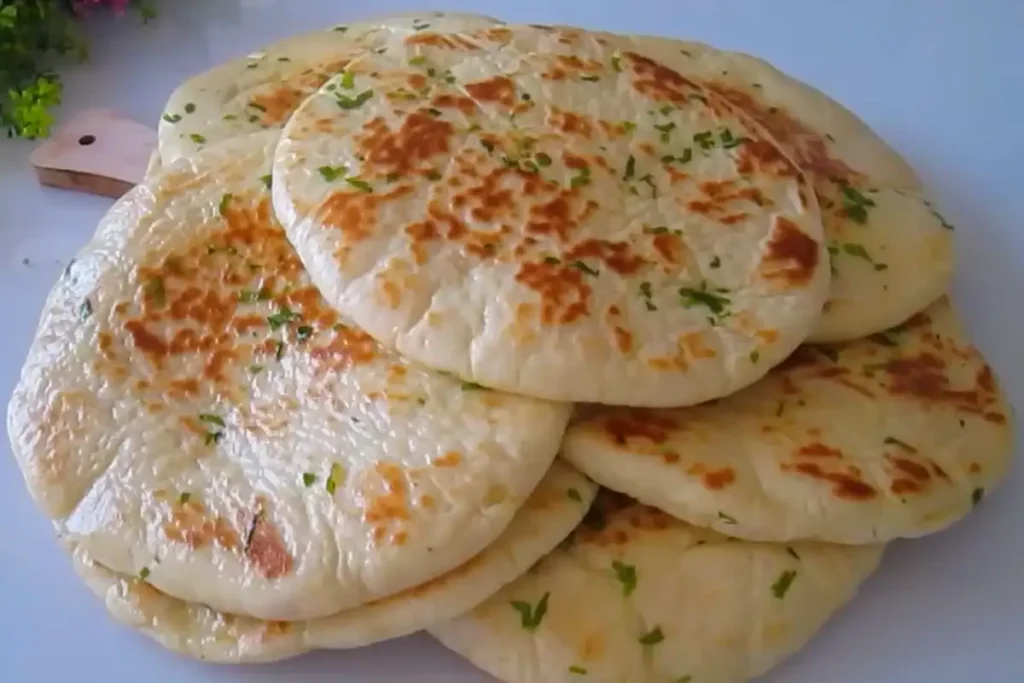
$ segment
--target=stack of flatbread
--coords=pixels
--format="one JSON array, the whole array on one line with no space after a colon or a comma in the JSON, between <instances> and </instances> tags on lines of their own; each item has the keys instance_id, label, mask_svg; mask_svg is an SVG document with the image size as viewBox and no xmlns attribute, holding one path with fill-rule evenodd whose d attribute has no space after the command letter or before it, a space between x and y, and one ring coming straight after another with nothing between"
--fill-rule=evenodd
<instances>
[{"instance_id":1,"label":"stack of flatbread","mask_svg":"<svg viewBox=\"0 0 1024 683\"><path fill-rule=\"evenodd\" d=\"M174 651L216 662L277 660L317 648L352 648L425 629L473 664L507 683L733 683L757 677L806 644L878 566L886 542L938 532L969 513L1006 474L1012 450L1010 408L990 367L968 340L946 295L953 268L952 228L935 209L912 169L858 119L834 101L755 58L681 40L503 23L481 15L438 13L392 16L293 38L190 79L172 95L160 124L159 158L147 179L114 206L51 293L9 411L9 433L30 493L54 525L80 576L115 615Z\"/></svg>"}]
</instances>

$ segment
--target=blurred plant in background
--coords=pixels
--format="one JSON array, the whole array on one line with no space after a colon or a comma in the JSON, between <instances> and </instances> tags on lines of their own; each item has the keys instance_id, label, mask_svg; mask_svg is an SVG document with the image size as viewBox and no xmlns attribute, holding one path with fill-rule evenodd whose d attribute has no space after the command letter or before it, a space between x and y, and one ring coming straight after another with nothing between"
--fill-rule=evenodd
<instances>
[{"instance_id":1,"label":"blurred plant in background","mask_svg":"<svg viewBox=\"0 0 1024 683\"><path fill-rule=\"evenodd\" d=\"M0 0L0 126L6 129L9 137L41 138L48 135L54 119L53 110L61 101L62 87L58 74L52 69L63 59L71 58L82 61L88 58L88 44L78 29L78 20L93 11L106 9L120 15L129 7L137 8L144 22L156 15L146 0Z\"/></svg>"}]
</instances>

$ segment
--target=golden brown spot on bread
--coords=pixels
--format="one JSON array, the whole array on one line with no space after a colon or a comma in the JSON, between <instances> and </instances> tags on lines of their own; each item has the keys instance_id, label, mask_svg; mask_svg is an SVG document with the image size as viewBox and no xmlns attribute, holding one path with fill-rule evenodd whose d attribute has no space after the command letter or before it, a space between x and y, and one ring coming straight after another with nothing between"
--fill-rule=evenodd
<instances>
[{"instance_id":1,"label":"golden brown spot on bread","mask_svg":"<svg viewBox=\"0 0 1024 683\"><path fill-rule=\"evenodd\" d=\"M467 94L476 101L486 103L496 103L506 107L512 107L516 102L516 90L514 82L510 78L503 76L496 76L482 81L465 84L464 88Z\"/></svg>"},{"instance_id":2,"label":"golden brown spot on bread","mask_svg":"<svg viewBox=\"0 0 1024 683\"><path fill-rule=\"evenodd\" d=\"M409 520L410 516L407 500L408 487L404 472L398 465L388 462L378 462L374 468L374 472L378 475L379 481L383 486L384 492L372 494L367 497L367 508L364 515L365 520L372 524L382 524L386 525L397 520Z\"/></svg>"},{"instance_id":3,"label":"golden brown spot on bread","mask_svg":"<svg viewBox=\"0 0 1024 683\"><path fill-rule=\"evenodd\" d=\"M684 77L675 71L649 58L633 52L625 52L623 56L628 60L632 70L632 82L635 89L639 92L656 101L666 101L678 104L685 103L688 95L701 92L696 83Z\"/></svg>"},{"instance_id":4,"label":"golden brown spot on bread","mask_svg":"<svg viewBox=\"0 0 1024 683\"><path fill-rule=\"evenodd\" d=\"M443 34L421 31L405 38L404 43L407 45L425 45L449 50L460 51L475 51L482 48L464 36L459 34Z\"/></svg>"},{"instance_id":5,"label":"golden brown spot on bread","mask_svg":"<svg viewBox=\"0 0 1024 683\"><path fill-rule=\"evenodd\" d=\"M468 115L472 114L478 111L478 104L471 98L459 95L445 94L437 95L431 102L432 106L441 109L449 108L456 109L462 113Z\"/></svg>"},{"instance_id":6,"label":"golden brown spot on bread","mask_svg":"<svg viewBox=\"0 0 1024 683\"><path fill-rule=\"evenodd\" d=\"M545 262L535 263L528 262L521 265L515 279L536 292L540 296L542 322L547 325L570 324L589 314L588 304L592 290L590 286L584 282L584 275L580 270L561 264L554 264Z\"/></svg>"},{"instance_id":7,"label":"golden brown spot on bread","mask_svg":"<svg viewBox=\"0 0 1024 683\"><path fill-rule=\"evenodd\" d=\"M549 127L567 135L577 135L589 139L593 137L595 127L591 118L585 115L553 107L549 109L546 122Z\"/></svg>"},{"instance_id":8,"label":"golden brown spot on bread","mask_svg":"<svg viewBox=\"0 0 1024 683\"><path fill-rule=\"evenodd\" d=\"M762 172L772 176L783 178L798 178L801 174L799 168L772 142L762 139L753 139L735 148L738 150L736 168L741 174L751 174L757 172Z\"/></svg>"},{"instance_id":9,"label":"golden brown spot on bread","mask_svg":"<svg viewBox=\"0 0 1024 683\"><path fill-rule=\"evenodd\" d=\"M865 501L874 499L878 494L874 487L852 472L826 471L817 463L801 463L791 464L785 463L780 467L784 471L791 471L807 477L827 482L832 484L832 492L834 496L840 499L852 501Z\"/></svg>"},{"instance_id":10,"label":"golden brown spot on bread","mask_svg":"<svg viewBox=\"0 0 1024 683\"><path fill-rule=\"evenodd\" d=\"M432 461L435 467L444 468L449 468L456 467L461 463L462 459L461 454L455 451L448 451L442 456L436 458Z\"/></svg>"},{"instance_id":11,"label":"golden brown spot on bread","mask_svg":"<svg viewBox=\"0 0 1024 683\"><path fill-rule=\"evenodd\" d=\"M412 189L408 186L400 186L383 193L369 193L361 191L340 191L332 193L321 205L316 214L324 227L339 229L349 243L356 243L374 234L378 227L377 218L380 207L387 202L411 193Z\"/></svg>"},{"instance_id":12,"label":"golden brown spot on bread","mask_svg":"<svg viewBox=\"0 0 1024 683\"><path fill-rule=\"evenodd\" d=\"M687 469L688 474L695 476L700 477L705 488L712 490L721 490L735 483L736 479L735 471L730 467L724 467L717 469L713 469L702 463L696 463Z\"/></svg>"},{"instance_id":13,"label":"golden brown spot on bread","mask_svg":"<svg viewBox=\"0 0 1024 683\"><path fill-rule=\"evenodd\" d=\"M255 96L251 101L253 108L261 113L261 122L267 125L275 125L283 123L301 103L308 93L289 86L280 86L268 92Z\"/></svg>"},{"instance_id":14,"label":"golden brown spot on bread","mask_svg":"<svg viewBox=\"0 0 1024 683\"><path fill-rule=\"evenodd\" d=\"M633 439L642 439L657 444L661 444L667 441L672 431L679 427L676 419L668 413L653 410L633 409L624 411L618 411L602 420L601 425L605 432L617 445L626 445Z\"/></svg>"},{"instance_id":15,"label":"golden brown spot on bread","mask_svg":"<svg viewBox=\"0 0 1024 683\"><path fill-rule=\"evenodd\" d=\"M264 578L272 580L289 574L293 567L294 561L287 548L276 525L269 519L265 509L265 500L257 499L257 511L254 516L250 527L245 549L245 554L247 558Z\"/></svg>"},{"instance_id":16,"label":"golden brown spot on bread","mask_svg":"<svg viewBox=\"0 0 1024 683\"><path fill-rule=\"evenodd\" d=\"M599 660L603 655L606 649L606 641L602 631L595 631L585 636L578 650L578 659L583 662Z\"/></svg>"},{"instance_id":17,"label":"golden brown spot on bread","mask_svg":"<svg viewBox=\"0 0 1024 683\"><path fill-rule=\"evenodd\" d=\"M364 155L366 166L378 175L396 174L406 176L434 157L449 153L451 139L455 130L450 122L432 116L427 109L419 109L404 118L397 131L393 131L382 117L377 117L367 123L355 139L359 150Z\"/></svg>"},{"instance_id":18,"label":"golden brown spot on bread","mask_svg":"<svg viewBox=\"0 0 1024 683\"><path fill-rule=\"evenodd\" d=\"M828 446L820 442L813 442L803 446L798 449L796 454L803 457L822 458L843 458L843 452L839 449Z\"/></svg>"},{"instance_id":19,"label":"golden brown spot on bread","mask_svg":"<svg viewBox=\"0 0 1024 683\"><path fill-rule=\"evenodd\" d=\"M785 284L797 286L807 284L817 272L819 261L819 244L800 230L794 222L782 216L776 216L774 227L767 245L760 271L767 280L782 280Z\"/></svg>"},{"instance_id":20,"label":"golden brown spot on bread","mask_svg":"<svg viewBox=\"0 0 1024 683\"><path fill-rule=\"evenodd\" d=\"M628 242L615 242L590 238L582 241L574 245L563 254L563 261L573 261L587 259L596 259L617 273L624 275L632 275L648 262L633 252Z\"/></svg>"},{"instance_id":21,"label":"golden brown spot on bread","mask_svg":"<svg viewBox=\"0 0 1024 683\"><path fill-rule=\"evenodd\" d=\"M991 370L988 366L983 366L976 375L974 386L969 389L953 389L950 385L947 362L940 357L929 352L923 352L913 356L892 360L885 367L889 380L887 389L891 395L901 397L913 397L928 402L949 404L961 411L978 414L984 414L987 408L998 400Z\"/></svg>"},{"instance_id":22,"label":"golden brown spot on bread","mask_svg":"<svg viewBox=\"0 0 1024 683\"><path fill-rule=\"evenodd\" d=\"M161 527L165 536L172 541L186 544L192 550L203 548L213 542L227 550L236 550L239 546L238 534L223 517L211 515L205 506L199 501L190 499L184 502L177 501L172 507L170 519L164 522Z\"/></svg>"}]
</instances>

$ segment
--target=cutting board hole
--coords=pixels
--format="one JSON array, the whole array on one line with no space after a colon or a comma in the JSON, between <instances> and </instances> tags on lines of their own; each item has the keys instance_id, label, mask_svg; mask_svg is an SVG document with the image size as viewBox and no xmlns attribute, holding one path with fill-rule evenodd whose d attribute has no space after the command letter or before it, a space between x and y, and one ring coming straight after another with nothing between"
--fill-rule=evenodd
<instances>
[{"instance_id":1,"label":"cutting board hole","mask_svg":"<svg viewBox=\"0 0 1024 683\"><path fill-rule=\"evenodd\" d=\"M96 140L96 136L89 134L91 135L85 135L79 138L78 143L83 146L87 146L92 145Z\"/></svg>"}]
</instances>

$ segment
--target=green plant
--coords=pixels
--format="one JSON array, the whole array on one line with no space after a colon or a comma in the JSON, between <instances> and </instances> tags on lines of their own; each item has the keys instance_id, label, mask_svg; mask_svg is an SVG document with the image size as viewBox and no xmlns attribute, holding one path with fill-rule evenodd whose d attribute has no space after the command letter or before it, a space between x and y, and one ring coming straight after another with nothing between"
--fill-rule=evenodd
<instances>
[{"instance_id":1,"label":"green plant","mask_svg":"<svg viewBox=\"0 0 1024 683\"><path fill-rule=\"evenodd\" d=\"M93 5L106 5L102 0L0 0L0 127L5 128L9 137L42 138L49 134L53 121L53 109L61 103L62 85L54 68L64 59L85 60L88 56L88 44L78 30L77 17ZM151 8L143 2L118 2L109 3L117 9L127 4L134 4L142 13L144 21L154 16Z\"/></svg>"}]
</instances>

